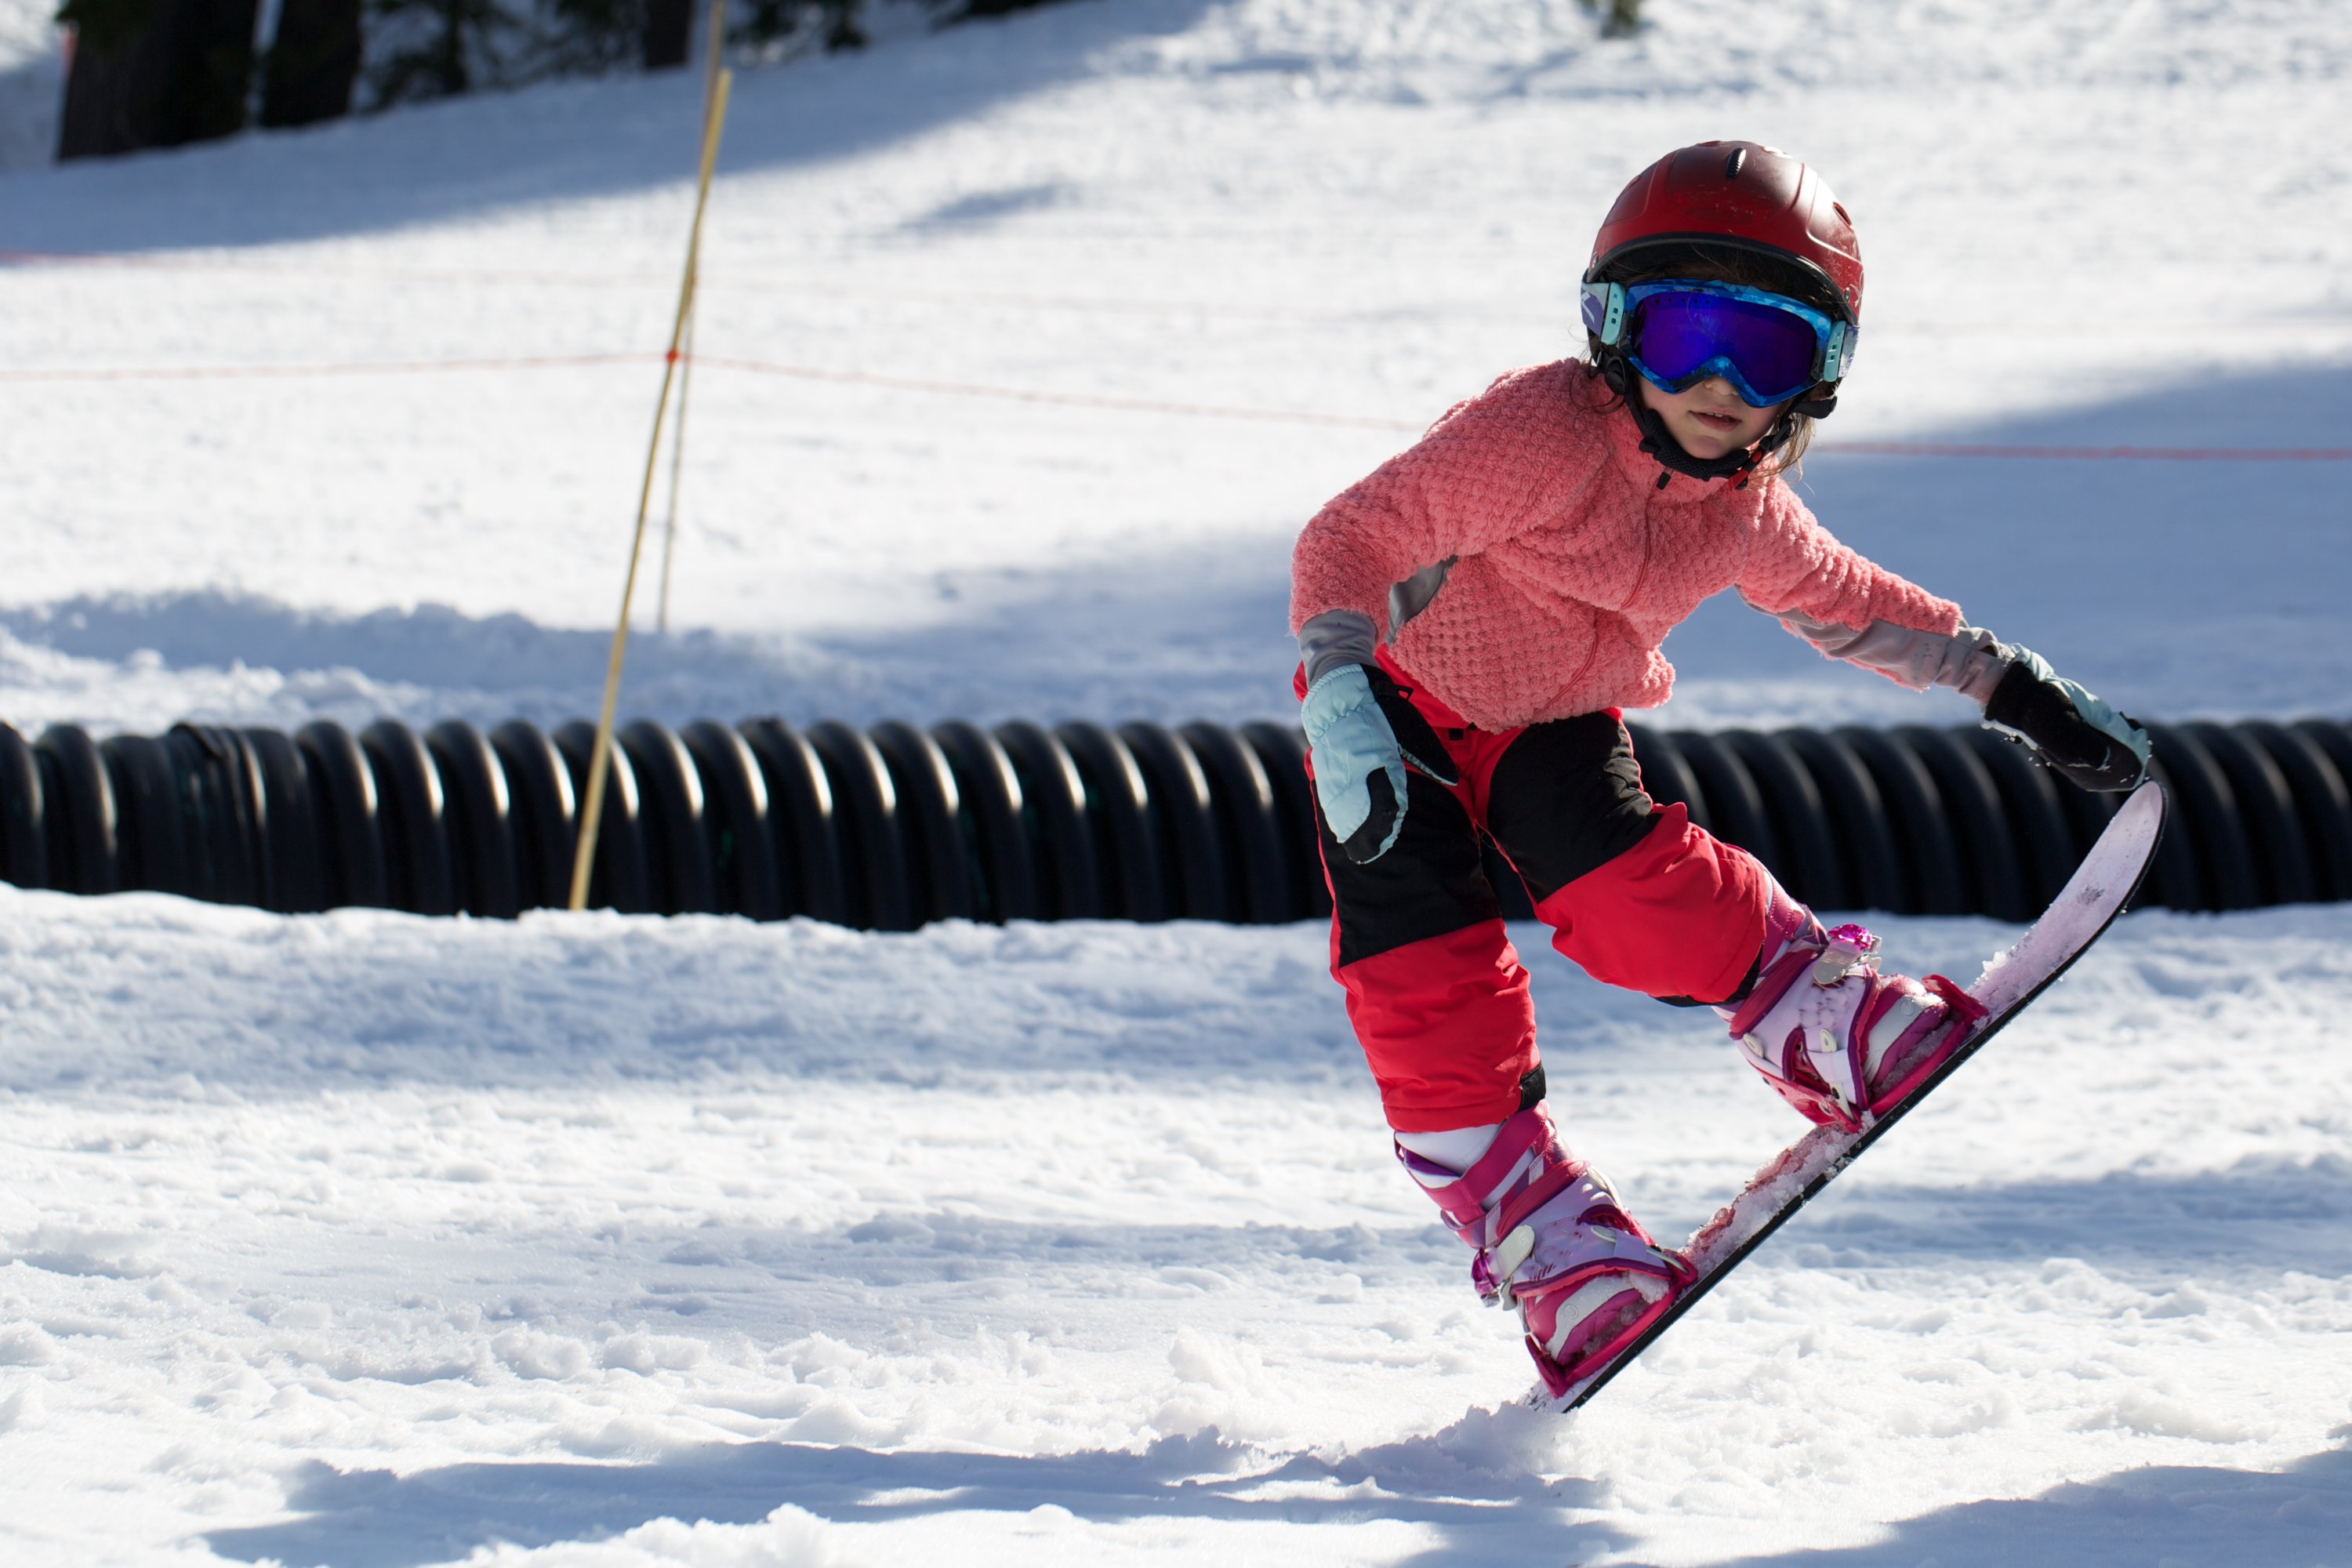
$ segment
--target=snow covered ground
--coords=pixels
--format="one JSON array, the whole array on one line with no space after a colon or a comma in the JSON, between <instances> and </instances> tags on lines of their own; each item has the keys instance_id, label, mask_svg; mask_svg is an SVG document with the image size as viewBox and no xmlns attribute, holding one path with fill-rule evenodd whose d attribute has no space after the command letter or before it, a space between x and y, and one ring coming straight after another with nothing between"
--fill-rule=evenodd
<instances>
[{"instance_id":1,"label":"snow covered ground","mask_svg":"<svg viewBox=\"0 0 2352 1568\"><path fill-rule=\"evenodd\" d=\"M1814 159L1858 216L1873 269L1864 358L1830 438L2341 448L2352 353L2342 95L2352 30L2337 5L1836 4L1728 29L1714 7L1661 0L1643 39L1602 46L1574 0L1104 0L742 79L715 199L699 347L715 360L697 379L670 643L641 647L632 704L655 714L1256 716L1275 708L1288 668L1281 563L1304 516L1495 373L1570 350L1574 279L1610 195L1659 150L1709 133L1761 136ZM580 713L601 675L593 632L610 624L683 242L698 84L684 78L575 83L105 164L17 170L0 180L0 247L83 260L20 259L0 275L0 405L10 437L0 499L16 522L0 629L0 702L17 716L145 726L184 715ZM2340 464L1840 457L1826 448L1807 474L1835 529L2126 705L2173 715L2324 710L2350 676ZM1666 722L1960 713L1855 680L1735 605L1714 605L1669 646L1690 679ZM907 381L1046 395L1055 404L903 388ZM1088 399L1272 415L1255 419L1083 405ZM350 367L452 363L484 367L358 375Z\"/></svg>"},{"instance_id":2,"label":"snow covered ground","mask_svg":"<svg viewBox=\"0 0 2352 1568\"><path fill-rule=\"evenodd\" d=\"M0 1435L16 1560L182 1559L404 1566L505 1542L499 1563L1370 1562L2333 1563L2352 1537L2352 1082L2332 1045L2352 990L2352 910L2129 919L2050 1000L1572 1423L1500 1404L1528 1381L1517 1342L1464 1288L1459 1250L1395 1173L1310 928L943 927L900 938L716 921L531 918L511 927L359 912L296 921L142 896L102 902L0 892L8 1033L0 1163ZM1538 992L1559 1110L1654 1226L1685 1232L1793 1130L1794 1119L1696 1021L1551 973ZM1969 974L2009 933L1987 921L1907 921L1904 952Z\"/></svg>"},{"instance_id":3,"label":"snow covered ground","mask_svg":"<svg viewBox=\"0 0 2352 1568\"><path fill-rule=\"evenodd\" d=\"M11 1562L569 1563L2352 1563L2352 1075L2336 1047L2352 989L2352 910L2130 918L2052 1000L1573 1424L1514 1410L1523 1354L1461 1285L1459 1251L1395 1173L1313 929L944 927L901 938L724 921L283 920L142 896L89 902L0 890L0 1539ZM1260 717L1283 710L1285 552L1310 509L1503 368L1565 353L1573 278L1608 195L1647 158L1704 134L1769 139L1823 167L1860 222L1873 274L1861 368L1805 479L1832 528L2127 706L2155 715L2345 712L2352 664L2343 461L1868 456L1864 442L2343 449L2352 384L2347 14L2324 0L1648 6L1643 37L1603 45L1574 0L1098 0L741 78L714 202L671 634L637 643L625 709L663 716ZM153 729L178 718L567 717L593 708L689 204L693 82L583 81L100 165L27 167L0 125L1 718ZM1561 1115L1657 1229L1685 1230L1793 1127L1702 1026L1535 962ZM1961 718L1828 665L1738 606L1711 605L1668 644L1685 678L1666 724ZM1904 963L1972 971L2008 934L1988 921L1889 921ZM0 0L0 121L47 58L35 10Z\"/></svg>"}]
</instances>

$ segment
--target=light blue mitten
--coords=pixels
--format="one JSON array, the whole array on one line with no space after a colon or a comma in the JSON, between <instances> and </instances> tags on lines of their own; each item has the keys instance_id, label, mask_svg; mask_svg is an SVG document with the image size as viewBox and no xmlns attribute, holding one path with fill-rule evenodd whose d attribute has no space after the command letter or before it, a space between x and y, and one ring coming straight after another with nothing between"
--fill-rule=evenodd
<instances>
[{"instance_id":1,"label":"light blue mitten","mask_svg":"<svg viewBox=\"0 0 2352 1568\"><path fill-rule=\"evenodd\" d=\"M1361 864L1376 860L1392 847L1402 829L1407 807L1407 764L1450 786L1459 779L1439 738L1383 668L1374 665L1342 662L1327 670L1308 687L1302 708L1302 722L1310 749L1318 798L1328 826L1351 861Z\"/></svg>"}]
</instances>

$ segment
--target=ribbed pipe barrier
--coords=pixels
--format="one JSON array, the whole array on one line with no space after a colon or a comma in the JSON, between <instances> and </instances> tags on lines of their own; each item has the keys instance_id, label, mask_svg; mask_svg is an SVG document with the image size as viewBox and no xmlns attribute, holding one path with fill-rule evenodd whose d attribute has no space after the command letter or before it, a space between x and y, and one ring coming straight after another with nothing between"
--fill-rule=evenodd
<instances>
[{"instance_id":1,"label":"ribbed pipe barrier","mask_svg":"<svg viewBox=\"0 0 2352 1568\"><path fill-rule=\"evenodd\" d=\"M904 931L937 919L1197 919L1266 924L1326 915L1300 734L1292 724L971 724L792 725L772 717L738 724L631 722L618 732L590 901L628 912L801 915L856 927ZM516 720L485 732L454 721L418 732L386 719L354 733L322 721L294 732L181 724L163 736L92 736L60 724L30 742L0 724L0 879L89 895L142 889L294 913L350 905L502 918L564 902L593 728L576 721L548 733ZM1801 899L1825 909L2029 919L2056 892L2121 799L2078 792L1981 728L1633 733L1649 789L1718 835L1752 850ZM2150 726L2174 812L2144 902L2198 911L2352 898L2352 724L2316 720ZM1529 914L1524 888L1489 847L1489 871L1513 918Z\"/></svg>"}]
</instances>

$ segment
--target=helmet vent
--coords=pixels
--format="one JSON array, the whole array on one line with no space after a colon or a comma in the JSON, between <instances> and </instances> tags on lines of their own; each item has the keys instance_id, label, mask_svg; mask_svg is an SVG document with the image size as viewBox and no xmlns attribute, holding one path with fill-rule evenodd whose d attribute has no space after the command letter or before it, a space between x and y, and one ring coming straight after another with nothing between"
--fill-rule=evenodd
<instances>
[{"instance_id":1,"label":"helmet vent","mask_svg":"<svg viewBox=\"0 0 2352 1568\"><path fill-rule=\"evenodd\" d=\"M1841 220L1852 226L1852 220L1849 215L1841 203L1832 201L1832 207Z\"/></svg>"},{"instance_id":2,"label":"helmet vent","mask_svg":"<svg viewBox=\"0 0 2352 1568\"><path fill-rule=\"evenodd\" d=\"M1727 156L1725 166L1725 179L1729 180L1738 179L1746 160L1748 150L1744 147L1737 147Z\"/></svg>"}]
</instances>

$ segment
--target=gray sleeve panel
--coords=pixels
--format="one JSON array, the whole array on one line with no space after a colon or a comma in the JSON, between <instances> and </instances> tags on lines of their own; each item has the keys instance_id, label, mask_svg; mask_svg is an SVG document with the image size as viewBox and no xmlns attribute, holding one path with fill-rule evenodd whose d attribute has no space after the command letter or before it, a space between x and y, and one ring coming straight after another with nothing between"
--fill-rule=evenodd
<instances>
[{"instance_id":1,"label":"gray sleeve panel","mask_svg":"<svg viewBox=\"0 0 2352 1568\"><path fill-rule=\"evenodd\" d=\"M1371 618L1356 611L1334 610L1313 616L1302 626L1297 640L1307 684L1311 687L1324 673L1343 664L1372 664L1376 658L1377 628Z\"/></svg>"},{"instance_id":2,"label":"gray sleeve panel","mask_svg":"<svg viewBox=\"0 0 2352 1568\"><path fill-rule=\"evenodd\" d=\"M1379 631L1370 618L1354 611L1334 610L1312 617L1301 627L1298 643L1309 686L1324 672L1342 663L1373 663ZM1450 557L1421 569L1391 588L1389 598L1390 638L1393 640L1397 631L1429 605L1443 587L1457 557Z\"/></svg>"},{"instance_id":3,"label":"gray sleeve panel","mask_svg":"<svg viewBox=\"0 0 2352 1568\"><path fill-rule=\"evenodd\" d=\"M1780 615L1782 624L1828 656L1888 675L1913 690L1942 686L1956 689L1981 703L1988 700L2010 661L2009 652L1989 631L1965 626L1950 636L1913 629L1879 619L1861 629L1823 622L1793 611Z\"/></svg>"},{"instance_id":4,"label":"gray sleeve panel","mask_svg":"<svg viewBox=\"0 0 2352 1568\"><path fill-rule=\"evenodd\" d=\"M1391 586L1389 597L1390 638L1391 642L1404 625L1428 606L1441 590L1458 557L1450 556L1431 565L1419 569L1406 579Z\"/></svg>"}]
</instances>

